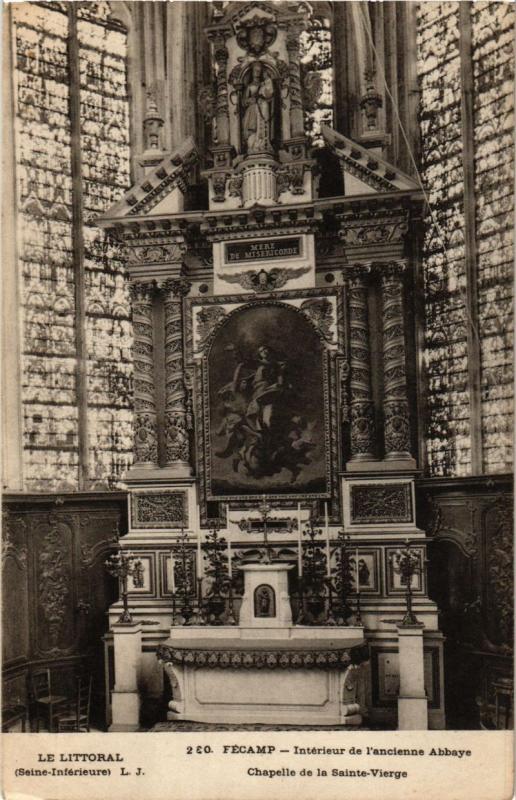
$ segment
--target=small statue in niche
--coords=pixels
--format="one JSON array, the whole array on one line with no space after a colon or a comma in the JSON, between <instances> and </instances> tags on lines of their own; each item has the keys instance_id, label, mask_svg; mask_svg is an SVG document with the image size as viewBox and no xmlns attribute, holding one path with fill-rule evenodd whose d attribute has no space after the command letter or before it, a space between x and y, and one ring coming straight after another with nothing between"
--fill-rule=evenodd
<instances>
[{"instance_id":1,"label":"small statue in niche","mask_svg":"<svg viewBox=\"0 0 516 800\"><path fill-rule=\"evenodd\" d=\"M242 106L244 110L242 122L242 131L243 139L247 146L247 154L256 154L272 151L274 98L274 84L270 73L260 61L255 61L247 73L242 94Z\"/></svg>"},{"instance_id":2,"label":"small statue in niche","mask_svg":"<svg viewBox=\"0 0 516 800\"><path fill-rule=\"evenodd\" d=\"M254 617L270 618L275 616L275 603L274 590L269 585L261 585L256 588L254 594Z\"/></svg>"}]
</instances>

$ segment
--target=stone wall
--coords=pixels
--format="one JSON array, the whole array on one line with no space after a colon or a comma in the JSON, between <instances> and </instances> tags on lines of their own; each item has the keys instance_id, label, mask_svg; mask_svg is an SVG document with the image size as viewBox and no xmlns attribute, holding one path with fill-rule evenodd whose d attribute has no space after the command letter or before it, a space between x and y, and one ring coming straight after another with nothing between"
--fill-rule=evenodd
<instances>
[{"instance_id":1,"label":"stone wall","mask_svg":"<svg viewBox=\"0 0 516 800\"><path fill-rule=\"evenodd\" d=\"M22 337L23 472L25 490L45 491L79 488L78 440L76 270L73 236L73 201L82 203L85 280L85 322L87 354L87 418L90 478L88 487L114 484L129 462L131 447L131 326L122 263L117 253L105 245L90 220L111 205L130 184L128 104L126 85L126 33L108 22L108 3L88 3L79 8L77 24L80 74L80 129L83 179L79 194L73 188L70 103L69 3L19 3L12 6L13 34L14 112L18 230L18 271L20 282Z\"/></svg>"},{"instance_id":2,"label":"stone wall","mask_svg":"<svg viewBox=\"0 0 516 800\"><path fill-rule=\"evenodd\" d=\"M464 198L463 145L462 141L459 3L424 2L418 5L418 70L421 99L420 109L422 176L431 209L426 221L423 251L426 318L425 364L429 383L427 444L429 471L434 476L468 475L471 471L470 394L468 388L467 326L472 325L480 343L480 372L483 472L491 473L511 470L512 412L512 335L511 324L513 161L513 100L512 47L514 12L510 4L487 2L470 4L472 28L473 111L475 198ZM475 202L475 219L478 277L478 321L473 320L467 305L465 274L465 203Z\"/></svg>"}]
</instances>

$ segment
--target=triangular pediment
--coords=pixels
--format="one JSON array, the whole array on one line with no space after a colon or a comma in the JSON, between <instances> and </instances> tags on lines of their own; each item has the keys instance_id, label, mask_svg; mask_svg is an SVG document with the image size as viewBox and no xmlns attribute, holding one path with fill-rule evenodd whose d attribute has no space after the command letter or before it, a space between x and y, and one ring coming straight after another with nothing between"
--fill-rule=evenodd
<instances>
[{"instance_id":1,"label":"triangular pediment","mask_svg":"<svg viewBox=\"0 0 516 800\"><path fill-rule=\"evenodd\" d=\"M190 175L192 168L199 160L199 156L194 140L188 136L172 154L168 154L151 169L145 175L142 179L128 190L121 199L108 209L97 221L129 218L133 216L142 216L150 213L157 214L171 214L181 212L184 207L183 198L190 181Z\"/></svg>"},{"instance_id":2,"label":"triangular pediment","mask_svg":"<svg viewBox=\"0 0 516 800\"><path fill-rule=\"evenodd\" d=\"M360 145L326 125L322 125L321 132L327 146L340 162L344 180L344 195L348 196L355 195L397 191L401 190L408 191L420 190L419 186L413 179L369 149Z\"/></svg>"}]
</instances>

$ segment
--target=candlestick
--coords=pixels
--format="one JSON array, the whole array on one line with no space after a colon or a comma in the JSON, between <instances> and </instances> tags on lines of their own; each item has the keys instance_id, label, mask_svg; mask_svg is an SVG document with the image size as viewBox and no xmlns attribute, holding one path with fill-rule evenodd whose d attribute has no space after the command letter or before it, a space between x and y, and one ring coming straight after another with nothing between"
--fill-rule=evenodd
<instances>
[{"instance_id":1,"label":"candlestick","mask_svg":"<svg viewBox=\"0 0 516 800\"><path fill-rule=\"evenodd\" d=\"M228 601L228 612L226 618L226 625L237 625L237 621L234 614L232 583L229 584Z\"/></svg>"},{"instance_id":2,"label":"candlestick","mask_svg":"<svg viewBox=\"0 0 516 800\"><path fill-rule=\"evenodd\" d=\"M176 596L174 591L172 594L172 625L175 626L176 622Z\"/></svg>"},{"instance_id":3,"label":"candlestick","mask_svg":"<svg viewBox=\"0 0 516 800\"><path fill-rule=\"evenodd\" d=\"M197 574L199 575L201 571L202 563L201 535L200 529L198 526L197 533Z\"/></svg>"},{"instance_id":4,"label":"candlestick","mask_svg":"<svg viewBox=\"0 0 516 800\"><path fill-rule=\"evenodd\" d=\"M328 504L329 503L325 502L325 521L326 543L326 569L327 577L331 577L330 551L330 539L328 517Z\"/></svg>"},{"instance_id":5,"label":"candlestick","mask_svg":"<svg viewBox=\"0 0 516 800\"><path fill-rule=\"evenodd\" d=\"M326 620L326 624L332 626L337 625L337 621L334 616L333 611L333 590L331 578L328 582L328 606Z\"/></svg>"},{"instance_id":6,"label":"candlestick","mask_svg":"<svg viewBox=\"0 0 516 800\"><path fill-rule=\"evenodd\" d=\"M359 552L357 548L356 551L355 559L356 585L356 592L359 593L360 589L359 568Z\"/></svg>"},{"instance_id":7,"label":"candlestick","mask_svg":"<svg viewBox=\"0 0 516 800\"><path fill-rule=\"evenodd\" d=\"M298 575L300 579L303 574L302 546L302 541L301 518L301 506L299 502L297 507L298 513Z\"/></svg>"},{"instance_id":8,"label":"candlestick","mask_svg":"<svg viewBox=\"0 0 516 800\"><path fill-rule=\"evenodd\" d=\"M198 599L198 604L197 623L203 625L207 624L207 620L203 602L202 585L203 580L202 576L197 578L198 592L197 591Z\"/></svg>"},{"instance_id":9,"label":"candlestick","mask_svg":"<svg viewBox=\"0 0 516 800\"><path fill-rule=\"evenodd\" d=\"M171 567L171 576L170 589L173 594L175 594L176 589L175 580L175 560L173 555L173 551L172 550L170 555Z\"/></svg>"}]
</instances>

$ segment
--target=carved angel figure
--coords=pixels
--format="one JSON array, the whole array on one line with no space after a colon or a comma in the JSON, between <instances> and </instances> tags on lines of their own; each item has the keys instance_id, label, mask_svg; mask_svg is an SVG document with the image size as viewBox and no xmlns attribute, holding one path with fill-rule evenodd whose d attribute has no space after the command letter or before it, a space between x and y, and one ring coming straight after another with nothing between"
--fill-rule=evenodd
<instances>
[{"instance_id":1,"label":"carved angel figure","mask_svg":"<svg viewBox=\"0 0 516 800\"><path fill-rule=\"evenodd\" d=\"M281 269L277 268L267 271L263 269L258 271L254 270L246 272L240 272L235 274L227 273L221 274L221 278L228 283L236 283L248 290L258 292L264 292L281 288L289 281L297 278L309 271L309 268L302 267L295 269Z\"/></svg>"}]
</instances>

